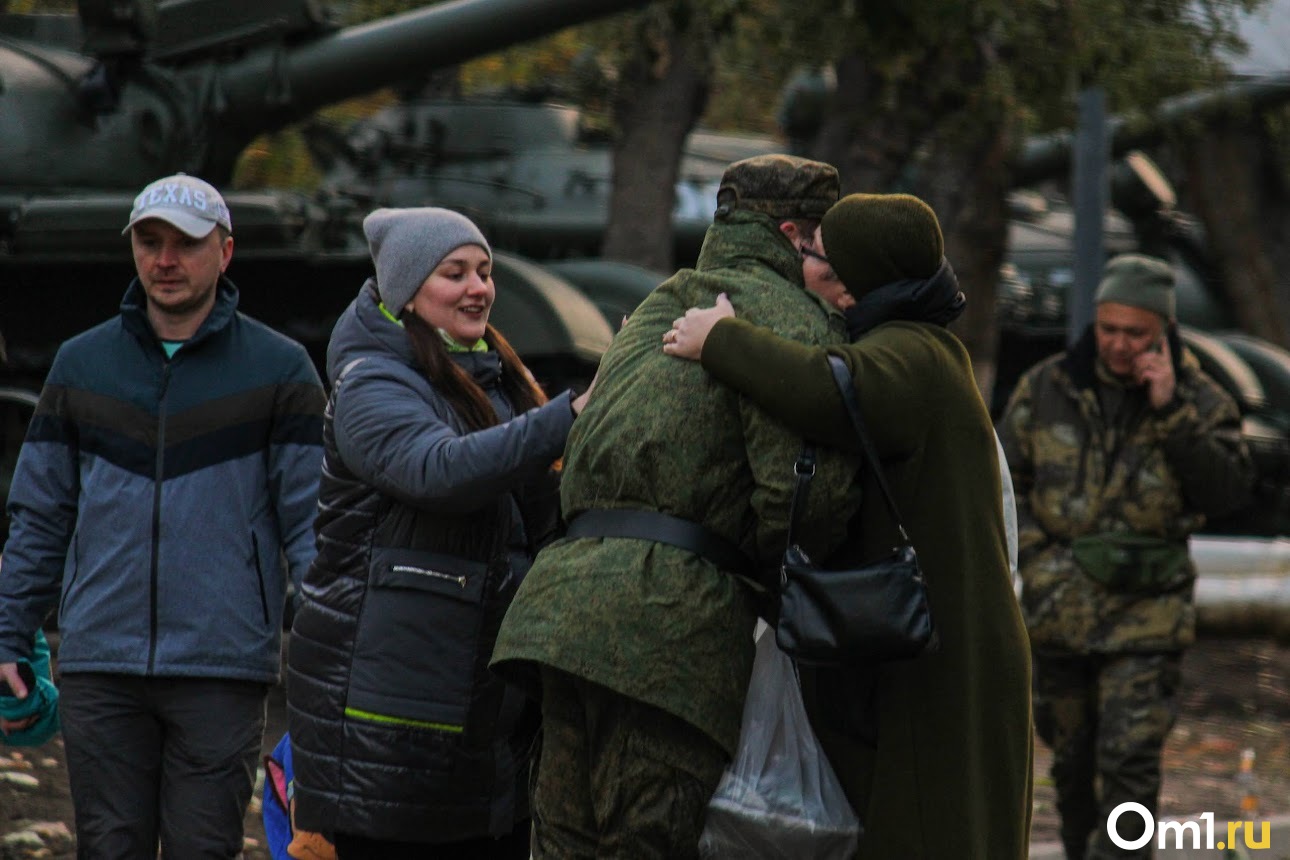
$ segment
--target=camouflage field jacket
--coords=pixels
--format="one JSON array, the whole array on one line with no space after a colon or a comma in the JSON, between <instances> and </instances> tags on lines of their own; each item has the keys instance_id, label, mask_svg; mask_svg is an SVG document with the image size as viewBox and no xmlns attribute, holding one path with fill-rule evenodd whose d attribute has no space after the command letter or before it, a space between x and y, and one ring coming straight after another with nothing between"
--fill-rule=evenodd
<instances>
[{"instance_id":1,"label":"camouflage field jacket","mask_svg":"<svg viewBox=\"0 0 1290 860\"><path fill-rule=\"evenodd\" d=\"M1249 455L1240 437L1240 417L1234 401L1206 374L1174 333L1169 337L1177 381L1175 400L1158 412L1149 406L1144 388L1121 389L1122 403L1115 422L1104 415L1098 388L1116 384L1098 377L1092 327L1069 352L1043 361L1021 378L998 428L1015 483L1023 612L1036 653L1075 654L1177 650L1194 641L1194 568L1188 558L1185 579L1161 590L1129 591L1109 588L1087 574L1075 559L1071 542L1093 534L1129 533L1185 543L1188 536L1203 525L1207 517L1229 513L1247 502L1253 475Z\"/></svg>"},{"instance_id":2,"label":"camouflage field jacket","mask_svg":"<svg viewBox=\"0 0 1290 860\"><path fill-rule=\"evenodd\" d=\"M560 505L566 519L588 509L619 508L659 511L703 524L773 570L784 552L795 461L803 441L739 394L711 378L699 364L664 355L661 337L690 306L711 306L719 293L726 292L740 315L795 341L817 345L842 344L846 338L841 316L802 287L800 258L767 216L736 212L710 227L695 270L683 270L654 290L631 316L602 360L595 395L573 426L565 452ZM747 589L736 578L683 549L646 540L600 537L561 540L541 551L506 616L494 650L494 668L522 683L534 664L557 668L663 709L697 726L731 752L736 744L753 655L754 606ZM860 498L853 480L858 461L851 455L821 450L800 540L814 558L838 546Z\"/></svg>"}]
</instances>

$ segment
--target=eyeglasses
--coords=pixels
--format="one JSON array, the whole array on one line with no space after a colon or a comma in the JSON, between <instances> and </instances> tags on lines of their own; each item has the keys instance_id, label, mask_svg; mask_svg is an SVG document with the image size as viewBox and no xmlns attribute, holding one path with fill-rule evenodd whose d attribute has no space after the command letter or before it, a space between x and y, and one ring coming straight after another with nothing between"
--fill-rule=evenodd
<instances>
[{"instance_id":1,"label":"eyeglasses","mask_svg":"<svg viewBox=\"0 0 1290 860\"><path fill-rule=\"evenodd\" d=\"M804 258L813 258L827 265L831 265L827 257L815 250L806 246L800 246L800 255Z\"/></svg>"}]
</instances>

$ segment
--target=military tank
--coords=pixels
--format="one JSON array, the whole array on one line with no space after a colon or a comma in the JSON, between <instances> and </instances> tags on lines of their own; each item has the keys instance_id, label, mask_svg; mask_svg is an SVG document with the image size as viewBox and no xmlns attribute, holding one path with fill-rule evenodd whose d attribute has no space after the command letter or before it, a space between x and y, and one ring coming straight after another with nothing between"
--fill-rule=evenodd
<instances>
[{"instance_id":1,"label":"military tank","mask_svg":"<svg viewBox=\"0 0 1290 860\"><path fill-rule=\"evenodd\" d=\"M138 189L156 177L183 170L227 189L237 157L253 138L301 120L323 106L632 6L644 0L454 0L357 26L339 27L315 0L129 0L84 0L78 16L0 15L0 76L5 110L0 116L0 330L8 341L8 365L0 371L0 387L37 391L61 340L112 315L133 270L120 231ZM304 342L320 365L331 325L371 269L360 228L365 202L345 195L268 190L227 192L237 248L229 274L242 290L242 309ZM588 378L613 332L591 302L562 277L514 254L498 253L496 321L542 380L554 386Z\"/></svg>"}]
</instances>

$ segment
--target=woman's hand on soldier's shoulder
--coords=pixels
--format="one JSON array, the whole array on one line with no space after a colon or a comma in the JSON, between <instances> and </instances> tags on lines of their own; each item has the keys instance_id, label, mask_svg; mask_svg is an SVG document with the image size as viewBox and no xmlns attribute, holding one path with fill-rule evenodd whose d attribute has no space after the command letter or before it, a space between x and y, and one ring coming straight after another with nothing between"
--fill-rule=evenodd
<instances>
[{"instance_id":1,"label":"woman's hand on soldier's shoulder","mask_svg":"<svg viewBox=\"0 0 1290 860\"><path fill-rule=\"evenodd\" d=\"M663 335L663 350L666 354L691 360L699 360L706 340L715 324L722 319L735 317L735 311L726 294L722 292L717 298L715 306L708 308L691 308L681 317L675 320L672 328Z\"/></svg>"}]
</instances>

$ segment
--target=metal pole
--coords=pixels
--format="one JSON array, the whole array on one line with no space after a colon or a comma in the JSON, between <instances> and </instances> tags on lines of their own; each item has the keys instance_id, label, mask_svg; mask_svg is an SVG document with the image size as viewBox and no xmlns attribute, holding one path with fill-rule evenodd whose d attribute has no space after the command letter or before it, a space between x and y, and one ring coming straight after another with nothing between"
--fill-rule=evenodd
<instances>
[{"instance_id":1,"label":"metal pole","mask_svg":"<svg viewBox=\"0 0 1290 860\"><path fill-rule=\"evenodd\" d=\"M1072 181L1073 206L1075 219L1073 283L1067 301L1067 344L1072 345L1094 319L1093 296L1100 278L1104 257L1103 224L1109 197L1109 162L1110 150L1106 119L1104 89L1091 87L1081 91L1078 97L1078 124L1073 152Z\"/></svg>"}]
</instances>

